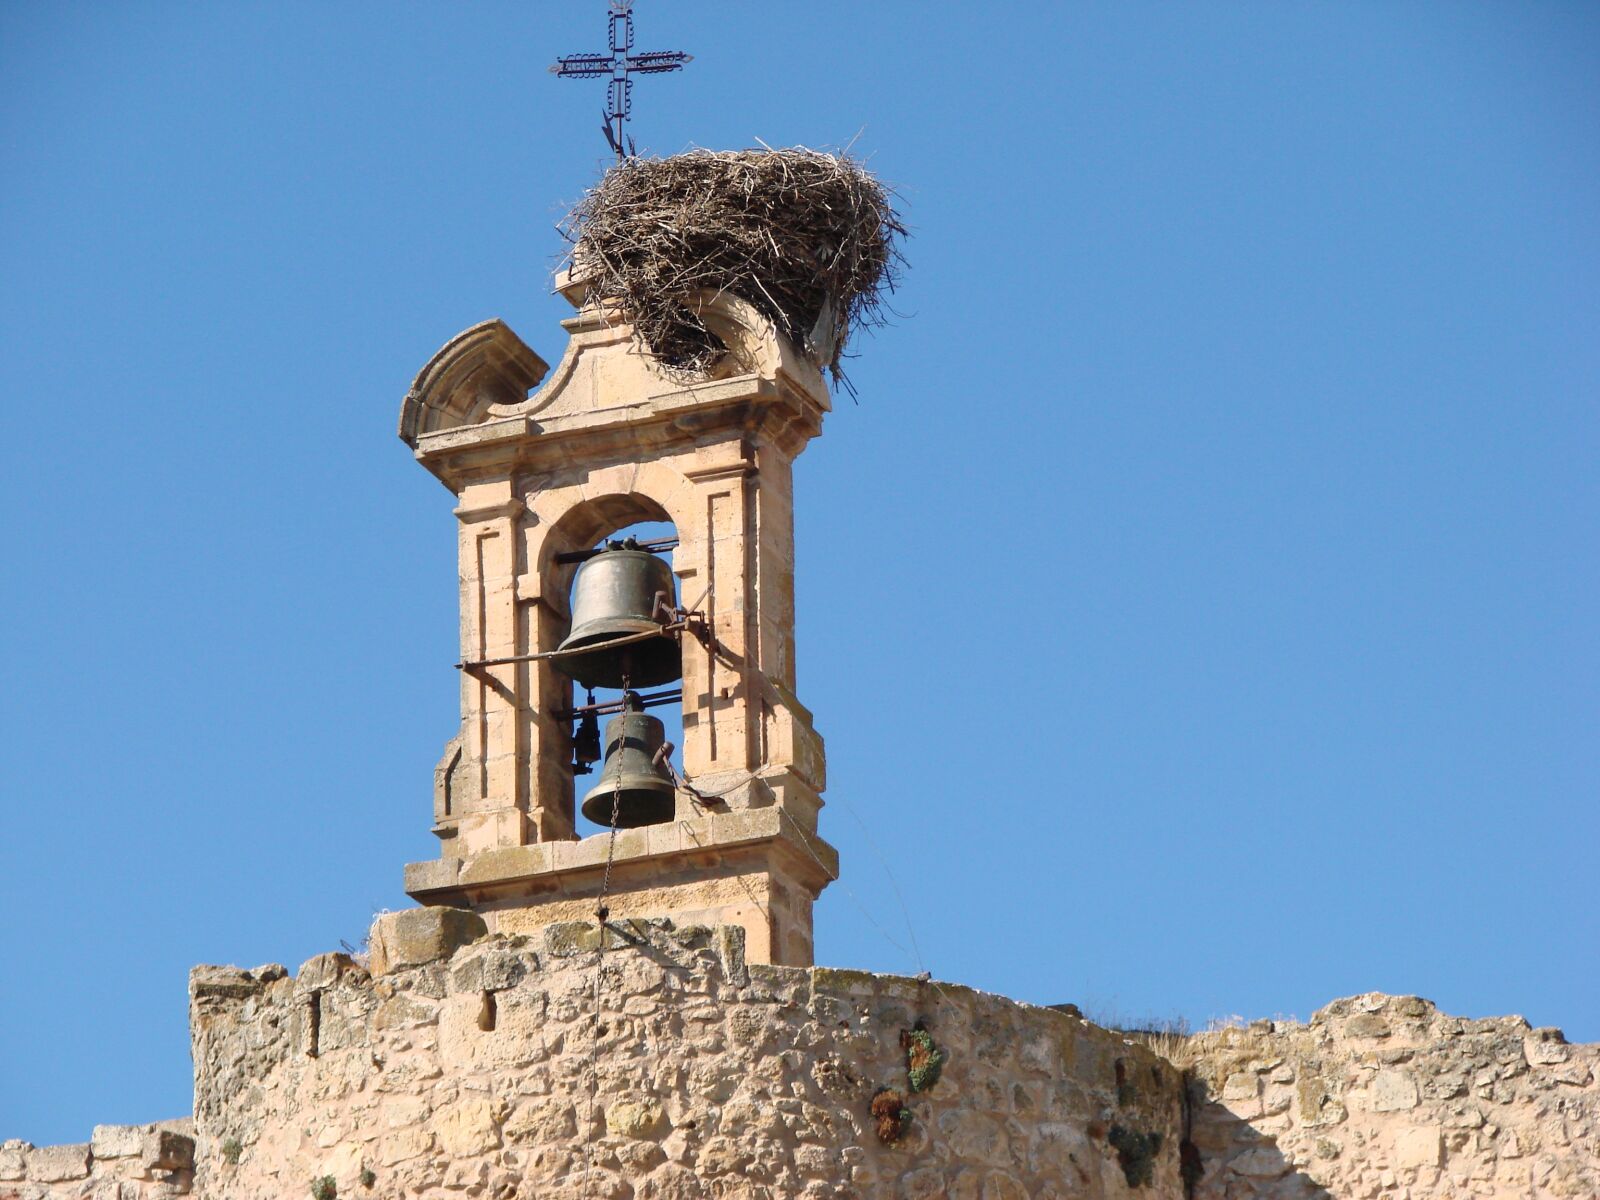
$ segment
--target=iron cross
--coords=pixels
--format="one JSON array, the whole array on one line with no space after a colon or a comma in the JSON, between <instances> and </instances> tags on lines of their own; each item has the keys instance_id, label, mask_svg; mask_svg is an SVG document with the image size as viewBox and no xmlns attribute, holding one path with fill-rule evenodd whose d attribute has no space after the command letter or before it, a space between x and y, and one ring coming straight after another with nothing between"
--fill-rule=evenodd
<instances>
[{"instance_id":1,"label":"iron cross","mask_svg":"<svg viewBox=\"0 0 1600 1200\"><path fill-rule=\"evenodd\" d=\"M632 139L625 136L624 125L631 112L632 75L675 72L692 60L692 56L684 52L664 51L633 54L632 0L610 0L610 52L562 56L549 70L560 77L593 78L609 76L608 105L602 130L619 161L636 152Z\"/></svg>"}]
</instances>

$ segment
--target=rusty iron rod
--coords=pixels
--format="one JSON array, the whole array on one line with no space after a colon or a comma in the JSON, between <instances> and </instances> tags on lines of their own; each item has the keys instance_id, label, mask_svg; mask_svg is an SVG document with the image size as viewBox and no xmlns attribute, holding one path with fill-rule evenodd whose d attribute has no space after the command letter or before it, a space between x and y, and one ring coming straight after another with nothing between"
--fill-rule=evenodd
<instances>
[{"instance_id":1,"label":"rusty iron rod","mask_svg":"<svg viewBox=\"0 0 1600 1200\"><path fill-rule=\"evenodd\" d=\"M561 650L483 660L457 662L456 669L469 671L487 667L545 660L560 657L571 657L630 644L662 636L669 636L685 627L682 622L663 626L657 631L648 631L565 651Z\"/></svg>"},{"instance_id":2,"label":"rusty iron rod","mask_svg":"<svg viewBox=\"0 0 1600 1200\"><path fill-rule=\"evenodd\" d=\"M554 562L561 564L580 563L605 552L602 548L562 552L554 555ZM681 539L675 536L671 536L658 539L637 541L637 548L652 553L672 549L679 545Z\"/></svg>"}]
</instances>

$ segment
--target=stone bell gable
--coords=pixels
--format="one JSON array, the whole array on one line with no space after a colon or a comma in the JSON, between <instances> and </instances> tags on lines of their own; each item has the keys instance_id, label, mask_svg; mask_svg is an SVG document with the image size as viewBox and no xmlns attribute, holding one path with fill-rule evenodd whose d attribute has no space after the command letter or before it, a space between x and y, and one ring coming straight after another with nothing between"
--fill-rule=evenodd
<instances>
[{"instance_id":1,"label":"stone bell gable","mask_svg":"<svg viewBox=\"0 0 1600 1200\"><path fill-rule=\"evenodd\" d=\"M590 916L609 861L608 907L614 914L742 925L754 960L803 964L812 961L811 903L837 872L837 854L818 834L817 816L826 782L823 743L797 693L794 635L793 463L832 407L820 371L749 305L730 296L707 297L701 316L730 349L705 377L685 381L642 351L624 313L594 298L569 274L561 289L579 311L565 322L567 348L553 372L500 321L484 322L453 339L426 365L403 402L399 429L418 460L457 496L461 594L461 726L441 762L433 817L442 857L406 868L406 890L420 902L470 906L506 932ZM638 521L671 521L679 540L672 560L681 602L702 616L706 639L683 638L683 773L711 803L683 794L672 821L618 833L614 844L575 836L571 733L572 680L547 659L568 632L574 567L563 559Z\"/></svg>"}]
</instances>

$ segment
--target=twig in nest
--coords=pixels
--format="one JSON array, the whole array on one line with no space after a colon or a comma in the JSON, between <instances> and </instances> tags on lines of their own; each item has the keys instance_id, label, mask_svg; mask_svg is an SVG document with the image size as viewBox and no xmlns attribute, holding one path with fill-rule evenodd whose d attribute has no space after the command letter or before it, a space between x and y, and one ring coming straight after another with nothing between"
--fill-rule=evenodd
<instances>
[{"instance_id":1,"label":"twig in nest","mask_svg":"<svg viewBox=\"0 0 1600 1200\"><path fill-rule=\"evenodd\" d=\"M848 386L840 366L851 331L885 323L886 301L904 264L898 243L906 234L889 191L853 159L804 148L718 152L699 150L662 159L630 159L610 169L570 212L561 227L597 294L621 303L647 350L672 372L689 377L705 372L727 350L696 314L697 293L726 292L741 297L768 318L805 354Z\"/></svg>"}]
</instances>

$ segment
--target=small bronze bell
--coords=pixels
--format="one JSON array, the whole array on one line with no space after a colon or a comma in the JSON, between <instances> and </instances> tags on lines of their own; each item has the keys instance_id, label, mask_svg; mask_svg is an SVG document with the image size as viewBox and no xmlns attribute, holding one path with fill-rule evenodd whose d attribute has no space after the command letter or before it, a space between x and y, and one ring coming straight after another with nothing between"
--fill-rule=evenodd
<instances>
[{"instance_id":1,"label":"small bronze bell","mask_svg":"<svg viewBox=\"0 0 1600 1200\"><path fill-rule=\"evenodd\" d=\"M600 733L595 715L591 710L584 713L572 736L573 758L573 771L575 775L590 773L594 762L599 761L602 756L600 740ZM592 690L588 697L589 707L595 705Z\"/></svg>"},{"instance_id":2,"label":"small bronze bell","mask_svg":"<svg viewBox=\"0 0 1600 1200\"><path fill-rule=\"evenodd\" d=\"M609 829L615 809L617 829L625 829L671 821L675 813L675 788L666 764L656 760L665 738L662 722L644 712L638 696L630 691L623 697L628 709L608 722L605 735L605 760L597 783L582 800L581 812L591 821Z\"/></svg>"},{"instance_id":3,"label":"small bronze bell","mask_svg":"<svg viewBox=\"0 0 1600 1200\"><path fill-rule=\"evenodd\" d=\"M676 601L673 573L665 560L639 548L632 538L621 543L613 542L580 565L573 585L571 631L558 649L555 666L587 687L650 687L674 681L682 677L681 650L676 639L668 635L637 640L613 649L592 649L578 655L570 652L661 629L662 619L657 599L670 608Z\"/></svg>"}]
</instances>

